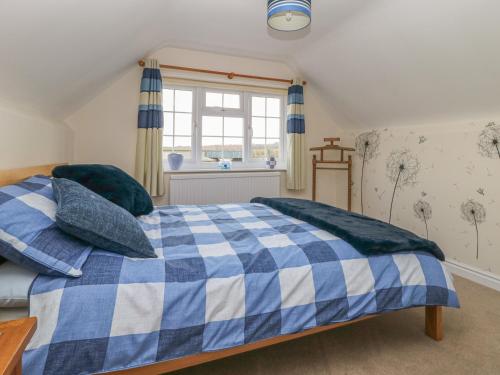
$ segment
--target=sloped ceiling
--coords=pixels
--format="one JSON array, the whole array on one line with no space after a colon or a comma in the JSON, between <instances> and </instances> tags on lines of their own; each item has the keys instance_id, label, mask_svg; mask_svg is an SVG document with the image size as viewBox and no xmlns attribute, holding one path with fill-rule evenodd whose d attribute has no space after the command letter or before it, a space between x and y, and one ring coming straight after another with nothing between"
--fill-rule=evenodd
<instances>
[{"instance_id":1,"label":"sloped ceiling","mask_svg":"<svg viewBox=\"0 0 500 375\"><path fill-rule=\"evenodd\" d=\"M267 29L265 20L266 0L114 0L0 0L0 101L5 101L61 119L71 114L143 56L165 45L283 61L295 69L320 89L331 109L346 119L345 127L379 127L489 118L500 113L500 0L313 0L313 26L299 33L278 33Z\"/></svg>"}]
</instances>

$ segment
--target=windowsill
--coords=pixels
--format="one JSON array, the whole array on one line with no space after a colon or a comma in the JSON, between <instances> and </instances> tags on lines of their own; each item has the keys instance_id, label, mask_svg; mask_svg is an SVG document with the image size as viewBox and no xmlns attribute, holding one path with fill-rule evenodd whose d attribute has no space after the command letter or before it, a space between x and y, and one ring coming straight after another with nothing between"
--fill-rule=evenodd
<instances>
[{"instance_id":1,"label":"windowsill","mask_svg":"<svg viewBox=\"0 0 500 375\"><path fill-rule=\"evenodd\" d=\"M287 170L283 168L268 169L270 168L235 168L228 170L214 169L210 169L192 169L170 170L166 169L164 172L166 174L177 174L200 173L240 173L261 172L283 172Z\"/></svg>"}]
</instances>

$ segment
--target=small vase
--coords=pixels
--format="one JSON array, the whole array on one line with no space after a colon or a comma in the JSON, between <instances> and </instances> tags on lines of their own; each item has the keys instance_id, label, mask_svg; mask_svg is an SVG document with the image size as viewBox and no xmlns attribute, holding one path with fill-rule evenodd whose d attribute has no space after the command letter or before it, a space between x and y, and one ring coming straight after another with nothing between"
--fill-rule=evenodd
<instances>
[{"instance_id":1,"label":"small vase","mask_svg":"<svg viewBox=\"0 0 500 375\"><path fill-rule=\"evenodd\" d=\"M179 170L182 165L183 161L183 157L184 158L182 154L174 153L170 153L168 156L168 162L171 170Z\"/></svg>"}]
</instances>

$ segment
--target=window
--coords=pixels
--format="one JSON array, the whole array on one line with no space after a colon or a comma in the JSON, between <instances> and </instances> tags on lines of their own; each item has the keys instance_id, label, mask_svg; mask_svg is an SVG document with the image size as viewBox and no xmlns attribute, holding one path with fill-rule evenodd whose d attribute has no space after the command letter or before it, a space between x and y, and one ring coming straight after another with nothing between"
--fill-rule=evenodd
<instances>
[{"instance_id":1,"label":"window","mask_svg":"<svg viewBox=\"0 0 500 375\"><path fill-rule=\"evenodd\" d=\"M256 167L265 167L264 160L273 155L280 164L284 154L284 95L268 95L242 91L211 89L196 87L167 87L163 90L165 123L164 140L164 153L177 152L185 155L185 163L191 168L215 168L219 159L232 159L234 168Z\"/></svg>"},{"instance_id":2,"label":"window","mask_svg":"<svg viewBox=\"0 0 500 375\"><path fill-rule=\"evenodd\" d=\"M205 107L210 108L232 109L239 110L241 107L241 94L235 93L231 93L217 92L207 91L205 94Z\"/></svg>"},{"instance_id":3,"label":"window","mask_svg":"<svg viewBox=\"0 0 500 375\"><path fill-rule=\"evenodd\" d=\"M202 121L202 162L217 161L221 159L231 159L234 161L243 161L243 151L244 140L243 131L244 123L243 118L222 116L203 116Z\"/></svg>"},{"instance_id":4,"label":"window","mask_svg":"<svg viewBox=\"0 0 500 375\"><path fill-rule=\"evenodd\" d=\"M271 156L280 159L281 118L281 99L273 97L252 96L252 133L251 154L253 159L264 159Z\"/></svg>"},{"instance_id":5,"label":"window","mask_svg":"<svg viewBox=\"0 0 500 375\"><path fill-rule=\"evenodd\" d=\"M242 162L244 158L244 111L242 108L242 100L243 94L239 93L204 91L203 95L205 104L202 110L202 124L201 128L202 138L202 147L201 162L213 162L222 159L230 159L234 162Z\"/></svg>"},{"instance_id":6,"label":"window","mask_svg":"<svg viewBox=\"0 0 500 375\"><path fill-rule=\"evenodd\" d=\"M164 124L163 148L165 152L176 152L184 155L185 159L192 159L192 146L193 124L193 90L169 89L163 89L163 96Z\"/></svg>"}]
</instances>

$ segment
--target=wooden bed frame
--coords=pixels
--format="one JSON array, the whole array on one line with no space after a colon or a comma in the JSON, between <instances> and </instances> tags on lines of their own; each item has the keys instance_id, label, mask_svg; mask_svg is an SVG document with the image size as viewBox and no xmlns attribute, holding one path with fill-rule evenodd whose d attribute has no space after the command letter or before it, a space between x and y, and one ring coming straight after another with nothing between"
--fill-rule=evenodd
<instances>
[{"instance_id":1,"label":"wooden bed frame","mask_svg":"<svg viewBox=\"0 0 500 375\"><path fill-rule=\"evenodd\" d=\"M355 320L318 327L313 328L302 332L274 337L256 342L214 352L207 352L188 356L173 360L161 362L141 367L113 372L108 374L119 375L133 375L162 374L171 372L224 358L255 350L288 341L350 325L358 322L376 317L378 315L372 315ZM0 171L0 186L2 186L14 183L37 174L50 175L51 171L55 166L60 164L47 165L17 169ZM427 306L425 309L425 334L437 341L443 340L443 311L442 306Z\"/></svg>"}]
</instances>

